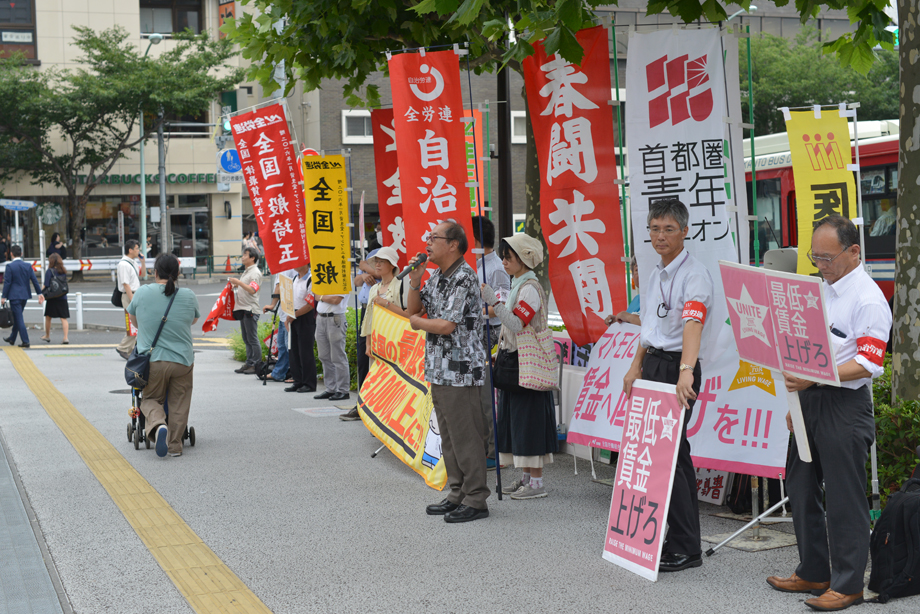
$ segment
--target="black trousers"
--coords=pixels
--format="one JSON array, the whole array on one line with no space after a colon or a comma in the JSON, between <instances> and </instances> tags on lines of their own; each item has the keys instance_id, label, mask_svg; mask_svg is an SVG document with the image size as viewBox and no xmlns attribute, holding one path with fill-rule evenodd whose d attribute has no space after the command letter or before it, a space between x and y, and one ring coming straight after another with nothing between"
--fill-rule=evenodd
<instances>
[{"instance_id":1,"label":"black trousers","mask_svg":"<svg viewBox=\"0 0 920 614\"><path fill-rule=\"evenodd\" d=\"M359 390L361 385L368 375L369 369L369 358L366 354L367 341L365 337L360 335L361 328L366 311L366 306L362 305L360 309L356 330L358 331L357 338L357 362Z\"/></svg>"},{"instance_id":2,"label":"black trousers","mask_svg":"<svg viewBox=\"0 0 920 614\"><path fill-rule=\"evenodd\" d=\"M310 387L315 390L317 383L317 373L314 349L316 325L316 314L315 310L305 315L295 319L291 324L290 330L291 334L290 364L291 376L293 380L293 385Z\"/></svg>"},{"instance_id":3,"label":"black trousers","mask_svg":"<svg viewBox=\"0 0 920 614\"><path fill-rule=\"evenodd\" d=\"M695 469L692 462L690 445L687 436L687 426L691 418L695 401L689 401L690 410L685 411L667 521L669 527L662 553L694 555L701 554L701 538ZM679 378L680 353L672 353L670 361L647 353L642 364L642 379L663 383L676 385ZM695 393L699 393L701 382L701 369L698 361L693 371L694 380L692 388Z\"/></svg>"}]
</instances>

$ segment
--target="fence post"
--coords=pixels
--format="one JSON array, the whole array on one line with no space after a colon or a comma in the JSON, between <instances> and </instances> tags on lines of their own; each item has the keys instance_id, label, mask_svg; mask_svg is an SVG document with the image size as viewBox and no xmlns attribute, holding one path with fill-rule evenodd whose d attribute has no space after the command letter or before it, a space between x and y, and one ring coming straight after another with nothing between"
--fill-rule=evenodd
<instances>
[{"instance_id":1,"label":"fence post","mask_svg":"<svg viewBox=\"0 0 920 614\"><path fill-rule=\"evenodd\" d=\"M83 316L83 294L80 292L76 292L76 324L77 330L84 331Z\"/></svg>"}]
</instances>

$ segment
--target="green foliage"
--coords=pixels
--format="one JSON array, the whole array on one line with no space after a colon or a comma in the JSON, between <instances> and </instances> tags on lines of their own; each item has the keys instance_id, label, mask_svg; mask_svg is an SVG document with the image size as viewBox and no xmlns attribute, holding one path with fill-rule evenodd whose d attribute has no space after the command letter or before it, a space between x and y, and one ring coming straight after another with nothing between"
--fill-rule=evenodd
<instances>
[{"instance_id":1,"label":"green foliage","mask_svg":"<svg viewBox=\"0 0 920 614\"><path fill-rule=\"evenodd\" d=\"M915 451L920 442L920 401L916 400L903 401L897 400L892 405L891 388L891 357L887 356L883 375L873 381L873 395L875 407L876 435L879 486L883 506L890 494L897 491L920 461L917 457ZM867 475L871 476L871 465L867 463ZM871 493L871 482L868 487Z\"/></svg>"},{"instance_id":2,"label":"green foliage","mask_svg":"<svg viewBox=\"0 0 920 614\"><path fill-rule=\"evenodd\" d=\"M346 317L348 324L346 335L346 353L348 357L351 380L351 390L357 390L357 342L356 335L357 329L355 321L356 313L353 308L348 308ZM233 353L233 359L243 363L246 359L246 349L240 333L237 329L226 336L230 341L230 347ZM260 341L269 336L272 329L272 319L268 317L262 317L258 325L258 336ZM316 360L318 376L322 376L323 370L322 363L319 359L318 352L314 343L314 352ZM261 342L262 357L263 361L267 360L269 348Z\"/></svg>"},{"instance_id":3,"label":"green foliage","mask_svg":"<svg viewBox=\"0 0 920 614\"><path fill-rule=\"evenodd\" d=\"M882 50L878 52L878 60L865 76L843 65L823 52L816 28L806 26L793 41L766 34L751 39L751 53L753 60L753 85L755 134L760 135L785 131L784 119L778 108L860 101L858 112L859 121L899 118L898 99L899 70L897 52ZM742 70L741 87L743 92L749 91L747 70ZM741 45L741 66L747 65L747 46ZM743 117L748 118L748 99L742 101Z\"/></svg>"},{"instance_id":4,"label":"green foliage","mask_svg":"<svg viewBox=\"0 0 920 614\"><path fill-rule=\"evenodd\" d=\"M207 109L220 93L234 88L242 77L242 70L228 70L224 62L235 53L230 41L211 41L206 35L176 34L166 45L167 49L156 57L143 56L128 31L118 27L98 32L77 25L73 44L83 55L77 59L78 68L39 70L23 64L21 56L0 61L0 147L0 171L8 176L25 173L37 185L48 184L64 188L68 192L69 236L73 237L75 257L81 254L80 233L84 223L86 202L100 180L141 141L135 126L140 112L154 117L162 109L165 114L192 115ZM78 185L75 178L80 173L88 176L85 185ZM158 121L154 120L151 130L157 129Z\"/></svg>"}]
</instances>

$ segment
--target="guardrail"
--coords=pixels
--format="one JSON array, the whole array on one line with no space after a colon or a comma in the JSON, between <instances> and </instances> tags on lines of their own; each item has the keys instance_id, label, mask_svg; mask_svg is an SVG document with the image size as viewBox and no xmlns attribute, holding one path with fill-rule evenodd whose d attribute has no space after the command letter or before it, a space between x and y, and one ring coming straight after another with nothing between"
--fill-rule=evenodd
<instances>
[{"instance_id":1,"label":"guardrail","mask_svg":"<svg viewBox=\"0 0 920 614\"><path fill-rule=\"evenodd\" d=\"M124 313L123 309L114 307L111 302L111 294L86 294L79 292L74 293L67 293L68 305L75 313L71 315L74 317L76 330L84 330L84 320L83 316L85 311L106 311ZM40 311L44 312L44 305L39 306L27 306L24 310L35 311ZM108 305L108 307L87 307L84 305ZM100 296L106 300L85 300L88 298L94 299Z\"/></svg>"}]
</instances>

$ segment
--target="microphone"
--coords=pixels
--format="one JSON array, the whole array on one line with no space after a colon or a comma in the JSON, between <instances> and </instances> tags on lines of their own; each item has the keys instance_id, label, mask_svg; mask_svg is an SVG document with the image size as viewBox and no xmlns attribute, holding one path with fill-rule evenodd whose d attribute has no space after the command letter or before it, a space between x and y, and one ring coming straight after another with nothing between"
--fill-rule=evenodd
<instances>
[{"instance_id":1,"label":"microphone","mask_svg":"<svg viewBox=\"0 0 920 614\"><path fill-rule=\"evenodd\" d=\"M407 267L401 272L396 276L396 279L401 280L405 277L411 272L415 270L424 264L427 260L427 254L423 253L418 253L418 260L413 264Z\"/></svg>"}]
</instances>

